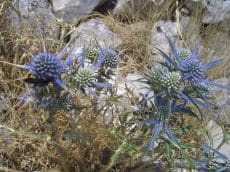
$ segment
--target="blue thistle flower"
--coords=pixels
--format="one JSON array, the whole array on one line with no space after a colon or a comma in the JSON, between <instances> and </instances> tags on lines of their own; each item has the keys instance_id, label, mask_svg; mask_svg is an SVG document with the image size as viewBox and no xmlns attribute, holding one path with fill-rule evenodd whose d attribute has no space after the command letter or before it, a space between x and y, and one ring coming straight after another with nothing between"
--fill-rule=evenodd
<instances>
[{"instance_id":1,"label":"blue thistle flower","mask_svg":"<svg viewBox=\"0 0 230 172\"><path fill-rule=\"evenodd\" d=\"M44 51L33 57L30 63L26 65L23 65L22 68L31 71L34 76L35 77L33 83L32 81L33 87L33 89L30 89L25 92L23 97L20 100L18 104L20 105L20 104L24 103L27 98L32 95L34 95L34 90L35 90L37 86L42 86L46 85L50 82L54 83L58 86L65 89L66 87L64 83L62 82L61 77L62 74L67 72L68 70L69 65L73 62L70 56L66 58L65 62L62 62L61 59L66 52L69 44L67 44L60 53L56 55L48 52L47 53L44 46ZM69 52L72 52L73 48L72 50Z\"/></svg>"},{"instance_id":2,"label":"blue thistle flower","mask_svg":"<svg viewBox=\"0 0 230 172\"><path fill-rule=\"evenodd\" d=\"M150 85L154 91L155 93L162 92L162 90L166 90L170 89L171 90L176 91L179 89L181 82L181 76L180 72L176 71L172 71L172 72L159 67L153 67L148 73L145 79L147 80L143 81L145 83Z\"/></svg>"},{"instance_id":3,"label":"blue thistle flower","mask_svg":"<svg viewBox=\"0 0 230 172\"><path fill-rule=\"evenodd\" d=\"M167 73L163 78L163 81L162 81L165 88L170 89L176 90L179 89L180 85L180 83L181 77L179 72L171 72Z\"/></svg>"},{"instance_id":4,"label":"blue thistle flower","mask_svg":"<svg viewBox=\"0 0 230 172\"><path fill-rule=\"evenodd\" d=\"M106 49L101 49L98 55L98 59L101 60L99 59L103 59L102 62L102 66L106 67L106 68L110 67L111 68L116 68L119 62L119 56L117 52L111 48L104 48Z\"/></svg>"},{"instance_id":5,"label":"blue thistle flower","mask_svg":"<svg viewBox=\"0 0 230 172\"><path fill-rule=\"evenodd\" d=\"M171 65L174 69L181 72L183 82L185 80L191 81L193 83L203 83L214 86L226 89L230 89L228 88L215 82L208 80L206 74L205 76L205 71L210 68L222 62L224 60L222 59L217 59L210 62L206 64L203 64L200 59L197 58L198 51L200 46L197 42L192 52L189 56L182 60L181 57L180 52L177 51L174 45L169 37L167 37L173 56L173 57L168 56L167 54L162 51L163 50L158 49L159 51L165 59L166 61L164 65L170 70L172 69Z\"/></svg>"},{"instance_id":6,"label":"blue thistle flower","mask_svg":"<svg viewBox=\"0 0 230 172\"><path fill-rule=\"evenodd\" d=\"M182 80L186 80L186 79L190 80L195 83L203 80L206 79L206 75L204 73L205 69L203 65L200 60L195 58L196 59L188 58L186 59L181 61L180 66L183 72L182 76Z\"/></svg>"},{"instance_id":7,"label":"blue thistle flower","mask_svg":"<svg viewBox=\"0 0 230 172\"><path fill-rule=\"evenodd\" d=\"M71 70L69 73L69 74L71 85L74 85L74 87L78 86L79 87L91 87L95 79L94 76L95 78L93 71L89 69L85 68L80 68L77 70Z\"/></svg>"},{"instance_id":8,"label":"blue thistle flower","mask_svg":"<svg viewBox=\"0 0 230 172\"><path fill-rule=\"evenodd\" d=\"M178 54L180 59L183 60L187 58L191 55L190 50L185 48L184 48L180 49L180 50Z\"/></svg>"},{"instance_id":9,"label":"blue thistle flower","mask_svg":"<svg viewBox=\"0 0 230 172\"><path fill-rule=\"evenodd\" d=\"M92 61L93 61L97 58L98 54L98 50L96 48L90 47L86 47L88 48L84 48L83 51L84 51L83 54L85 54L86 58L91 60Z\"/></svg>"},{"instance_id":10,"label":"blue thistle flower","mask_svg":"<svg viewBox=\"0 0 230 172\"><path fill-rule=\"evenodd\" d=\"M51 53L47 52L42 52L44 53L39 53L38 55L34 56L29 64L25 65L24 64L24 68L31 71L35 78L36 79L39 81L51 81L63 88L65 88L65 84L61 81L61 74L66 73L67 71L68 64L70 64L71 63L69 59L67 59L65 63L62 63L61 59L57 56Z\"/></svg>"},{"instance_id":11,"label":"blue thistle flower","mask_svg":"<svg viewBox=\"0 0 230 172\"><path fill-rule=\"evenodd\" d=\"M98 97L93 89L99 89L103 88L110 89L112 88L111 84L104 82L98 82L99 79L97 78L99 77L98 72L99 69L102 65L103 60L102 58L98 60L94 61L94 62L92 65L91 63L86 60L88 60L86 56L85 51L86 50L84 47L83 52L79 58L78 57L79 64L77 65L73 65L71 69L69 70L67 74L66 81L69 87L75 90L78 89L82 90L85 94L86 92L86 91L91 94L95 97Z\"/></svg>"}]
</instances>

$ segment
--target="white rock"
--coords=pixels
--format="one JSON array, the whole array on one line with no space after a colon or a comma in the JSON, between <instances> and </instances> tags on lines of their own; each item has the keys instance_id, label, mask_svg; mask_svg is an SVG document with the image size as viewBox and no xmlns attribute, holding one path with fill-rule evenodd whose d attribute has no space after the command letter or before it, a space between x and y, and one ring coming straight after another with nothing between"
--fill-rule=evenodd
<instances>
[{"instance_id":1,"label":"white rock","mask_svg":"<svg viewBox=\"0 0 230 172\"><path fill-rule=\"evenodd\" d=\"M99 103L97 108L100 109L104 106L104 108L99 112L102 112L104 116L104 120L108 125L108 123L112 123L116 126L119 122L119 115L126 112L131 112L139 110L139 107L133 104L132 103L130 98L139 100L139 102L142 98L141 94L145 95L148 94L147 98L151 99L147 101L147 105L151 106L151 102L154 103L154 97L153 99L154 94L153 92L149 92L149 86L145 84L138 81L137 80L142 78L144 77L137 73L129 73L125 78L118 74L116 75L110 83L114 83L113 86L114 84L115 95L119 97L118 101L108 105L106 99L109 98L105 95L101 95L98 101L98 103Z\"/></svg>"},{"instance_id":2,"label":"white rock","mask_svg":"<svg viewBox=\"0 0 230 172\"><path fill-rule=\"evenodd\" d=\"M7 27L11 30L14 29L18 32L22 31L22 34L26 34L25 35L29 34L28 30L26 28L34 29L33 30L33 35L37 35L37 36L42 33L46 36L55 37L55 39L58 35L58 30L56 26L56 19L54 15L52 13L51 5L49 4L47 0L21 0L19 1L14 1L13 4L14 6L18 11L20 15L17 14L14 10L10 10L9 14L10 18L10 25Z\"/></svg>"},{"instance_id":3,"label":"white rock","mask_svg":"<svg viewBox=\"0 0 230 172\"><path fill-rule=\"evenodd\" d=\"M78 21L80 16L81 17L91 13L95 8L101 4L105 3L108 0L53 0L53 10L56 16L63 19L65 21L74 22L75 20Z\"/></svg>"},{"instance_id":4,"label":"white rock","mask_svg":"<svg viewBox=\"0 0 230 172\"><path fill-rule=\"evenodd\" d=\"M149 89L150 87L146 84L139 81L137 80L142 79L144 78L140 74L134 73L130 73L125 77L127 78L120 79L118 80L117 87L117 95L120 96L126 96L128 97L129 92L131 92L133 97L137 98L139 101L143 98L142 95L144 96L145 95L148 97L152 97L154 94L154 92ZM150 105L152 104L149 101L154 101L153 97L152 99L147 102L149 106Z\"/></svg>"},{"instance_id":5,"label":"white rock","mask_svg":"<svg viewBox=\"0 0 230 172\"><path fill-rule=\"evenodd\" d=\"M51 7L48 1L46 0L21 0L18 2L19 10L22 16L26 17L30 15L30 12L37 11L35 10L42 9L51 9Z\"/></svg>"},{"instance_id":6,"label":"white rock","mask_svg":"<svg viewBox=\"0 0 230 172\"><path fill-rule=\"evenodd\" d=\"M224 133L222 129L215 121L211 120L210 120L207 125L206 127L211 135L211 136L213 140L213 148L218 148L218 145L219 147L224 138ZM229 159L230 157L230 144L225 143L225 144L221 146L221 147L218 151L223 154L227 156Z\"/></svg>"},{"instance_id":7,"label":"white rock","mask_svg":"<svg viewBox=\"0 0 230 172\"><path fill-rule=\"evenodd\" d=\"M171 21L161 21L163 20L159 21L153 26L151 40L151 44L153 49L156 48L160 49L165 52L168 53L170 52L170 49L168 41L165 35L167 34L173 41L176 36L177 36L177 30L176 23Z\"/></svg>"},{"instance_id":8,"label":"white rock","mask_svg":"<svg viewBox=\"0 0 230 172\"><path fill-rule=\"evenodd\" d=\"M213 147L216 148L220 145L223 140L224 136L223 130L222 129L215 121L211 120L210 120L207 125L206 127L209 132L210 133L213 140Z\"/></svg>"},{"instance_id":9,"label":"white rock","mask_svg":"<svg viewBox=\"0 0 230 172\"><path fill-rule=\"evenodd\" d=\"M220 22L224 20L226 20L230 18L230 1L228 0L204 0L206 1L202 1L205 8L204 18L203 19L203 23L213 23Z\"/></svg>"},{"instance_id":10,"label":"white rock","mask_svg":"<svg viewBox=\"0 0 230 172\"><path fill-rule=\"evenodd\" d=\"M121 45L121 41L118 35L112 32L109 28L101 19L97 18L96 19L92 19L79 25L79 27L77 27L75 32L73 33L72 37L77 37L74 44L75 47L90 46L97 46L97 42L102 47L107 47L111 46L112 47L117 47L120 43Z\"/></svg>"}]
</instances>

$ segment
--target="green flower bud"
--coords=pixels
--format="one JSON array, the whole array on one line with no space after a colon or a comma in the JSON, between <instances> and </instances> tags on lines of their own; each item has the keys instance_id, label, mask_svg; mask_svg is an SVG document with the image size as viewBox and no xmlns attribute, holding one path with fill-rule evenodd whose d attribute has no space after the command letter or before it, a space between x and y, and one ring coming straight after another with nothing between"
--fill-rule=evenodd
<instances>
[{"instance_id":1,"label":"green flower bud","mask_svg":"<svg viewBox=\"0 0 230 172\"><path fill-rule=\"evenodd\" d=\"M96 48L88 47L84 50L85 52L84 51L86 58L92 61L95 60L98 54L98 50Z\"/></svg>"},{"instance_id":2,"label":"green flower bud","mask_svg":"<svg viewBox=\"0 0 230 172\"><path fill-rule=\"evenodd\" d=\"M179 72L170 72L168 73L167 73L165 77L163 79L163 83L165 88L173 89L175 90L179 89L180 85L180 80L181 76Z\"/></svg>"},{"instance_id":3,"label":"green flower bud","mask_svg":"<svg viewBox=\"0 0 230 172\"><path fill-rule=\"evenodd\" d=\"M182 61L183 60L189 57L190 55L191 54L189 49L183 48L179 51L179 57Z\"/></svg>"}]
</instances>

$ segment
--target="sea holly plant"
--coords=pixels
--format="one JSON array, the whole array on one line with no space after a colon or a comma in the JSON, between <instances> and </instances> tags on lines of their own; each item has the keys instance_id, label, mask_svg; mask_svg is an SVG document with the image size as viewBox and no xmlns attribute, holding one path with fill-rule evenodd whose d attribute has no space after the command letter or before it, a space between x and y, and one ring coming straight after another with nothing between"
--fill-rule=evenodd
<instances>
[{"instance_id":1,"label":"sea holly plant","mask_svg":"<svg viewBox=\"0 0 230 172\"><path fill-rule=\"evenodd\" d=\"M30 88L26 91L24 95L21 99L19 103L20 104L24 103L30 96L32 96L37 100L35 101L40 100L36 97L36 93L42 90L40 88L44 89L50 84L48 83L52 83L56 86L54 87L60 88L60 92L62 89L66 89L66 86L62 80L62 75L66 73L69 69L69 67L72 62L70 56L67 56L66 60L62 60L63 56L67 53L67 51L69 44L67 44L66 47L61 50L61 52L56 55L52 53L46 51L45 45L43 48L43 52L41 52L34 56L28 64L24 65L22 65L22 68L28 70L33 76L33 78L28 78L24 81L30 84ZM44 99L42 95L40 99L42 99ZM39 91L36 90L38 89Z\"/></svg>"},{"instance_id":2,"label":"sea holly plant","mask_svg":"<svg viewBox=\"0 0 230 172\"><path fill-rule=\"evenodd\" d=\"M75 59L73 64L67 74L66 81L69 87L76 90L78 89L83 91L84 93L88 92L88 94L90 94L95 97L98 97L96 93L97 90L102 89L107 89L111 91L112 85L108 83L101 70L105 68L113 67L113 68L117 67L118 63L118 53L112 49L110 48L97 49L92 47L84 47L81 54Z\"/></svg>"},{"instance_id":3,"label":"sea holly plant","mask_svg":"<svg viewBox=\"0 0 230 172\"><path fill-rule=\"evenodd\" d=\"M58 55L48 52L44 48L44 52L39 53L33 57L29 63L25 65L20 65L20 67L29 71L34 78L27 78L25 81L29 84L29 88L19 102L19 106L31 99L35 106L43 110L47 120L47 128L49 132L50 139L53 144L54 149L60 154L62 166L64 171L68 171L67 158L62 156L67 151L57 145L58 134L56 133L54 124L53 123L59 111L67 111L80 109L74 103L73 99L74 95L72 90L80 90L89 95L97 98L101 89L105 89L111 92L112 88L111 84L107 83L105 78L101 83L102 77L99 71L102 68L115 68L118 63L118 53L110 48L104 48L100 50L91 47L83 48L83 51L80 56L74 57L72 53L75 48L70 49L70 52L67 56L66 61L62 59L67 51L68 44ZM75 135L80 134L72 130Z\"/></svg>"},{"instance_id":4,"label":"sea holly plant","mask_svg":"<svg viewBox=\"0 0 230 172\"><path fill-rule=\"evenodd\" d=\"M204 65L198 57L199 42L197 43L192 51L184 48L178 51L169 37L167 37L172 53L172 55L166 54L162 49L157 49L164 59L165 60L157 65L153 66L145 73L145 77L139 81L148 85L149 91L154 91L154 102L151 107L145 107L146 103L148 99L143 99L141 108L139 114L143 114L139 118L139 124L150 127L152 134L149 142L147 146L148 150L154 150L156 146L155 142L167 141L174 145L177 150L182 151L183 147L180 142L174 131L172 121L182 116L187 115L197 118L201 121L206 118L202 109L204 108L210 108L210 91L209 87L213 86L225 89L229 89L229 88L208 79L205 73L206 70L222 62L224 59L218 59L205 64ZM193 107L197 108L200 114L198 114Z\"/></svg>"}]
</instances>

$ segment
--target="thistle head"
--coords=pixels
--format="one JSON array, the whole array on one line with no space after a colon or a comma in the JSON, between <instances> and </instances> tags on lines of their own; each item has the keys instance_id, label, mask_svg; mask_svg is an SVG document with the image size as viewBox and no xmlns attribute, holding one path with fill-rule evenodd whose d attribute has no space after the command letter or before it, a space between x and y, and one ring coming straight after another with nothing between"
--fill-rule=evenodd
<instances>
[{"instance_id":1,"label":"thistle head","mask_svg":"<svg viewBox=\"0 0 230 172\"><path fill-rule=\"evenodd\" d=\"M160 73L155 70L151 70L151 75L152 79L158 82L161 82L161 75L159 74Z\"/></svg>"},{"instance_id":2,"label":"thistle head","mask_svg":"<svg viewBox=\"0 0 230 172\"><path fill-rule=\"evenodd\" d=\"M181 76L179 72L170 72L168 73L164 76L162 80L163 84L164 87L166 88L175 90L179 89L180 85Z\"/></svg>"},{"instance_id":3,"label":"thistle head","mask_svg":"<svg viewBox=\"0 0 230 172\"><path fill-rule=\"evenodd\" d=\"M200 80L205 79L204 70L205 70L203 65L199 59L195 58L191 59L193 58L189 58L187 59L186 59L181 62L181 66L184 72L183 73L184 76L182 77L185 79L190 79L195 82L199 81Z\"/></svg>"},{"instance_id":4,"label":"thistle head","mask_svg":"<svg viewBox=\"0 0 230 172\"><path fill-rule=\"evenodd\" d=\"M83 53L85 54L86 58L92 61L95 60L98 54L98 50L96 48L90 47L86 47L88 48L85 48Z\"/></svg>"},{"instance_id":5,"label":"thistle head","mask_svg":"<svg viewBox=\"0 0 230 172\"><path fill-rule=\"evenodd\" d=\"M90 69L84 68L80 68L77 70L73 70L69 72L70 80L70 82L73 86L74 87L78 86L83 87L91 87L93 82L94 82L95 78L94 80L94 74Z\"/></svg>"},{"instance_id":6,"label":"thistle head","mask_svg":"<svg viewBox=\"0 0 230 172\"><path fill-rule=\"evenodd\" d=\"M101 50L101 52L99 54L99 61L100 59L104 61L102 61L102 66L106 67L115 68L116 68L119 62L119 56L117 52L110 48L105 49Z\"/></svg>"},{"instance_id":7,"label":"thistle head","mask_svg":"<svg viewBox=\"0 0 230 172\"><path fill-rule=\"evenodd\" d=\"M167 107L163 106L159 106L155 112L154 113L155 118L159 120L160 121L165 121L166 120L168 115L168 111Z\"/></svg>"},{"instance_id":8,"label":"thistle head","mask_svg":"<svg viewBox=\"0 0 230 172\"><path fill-rule=\"evenodd\" d=\"M210 93L210 89L208 85L204 83L200 82L201 83L195 83L194 85L195 89L201 93L202 95L206 96Z\"/></svg>"},{"instance_id":9,"label":"thistle head","mask_svg":"<svg viewBox=\"0 0 230 172\"><path fill-rule=\"evenodd\" d=\"M25 69L31 70L32 74L34 75L36 79L41 80L49 80L53 81L58 85L62 87L65 85L60 81L61 74L65 73L66 71L66 65L62 63L60 59L52 53L44 52L45 53L40 53L34 57L32 59L30 63L29 64L24 66Z\"/></svg>"},{"instance_id":10,"label":"thistle head","mask_svg":"<svg viewBox=\"0 0 230 172\"><path fill-rule=\"evenodd\" d=\"M191 54L190 50L185 48L181 48L183 49L180 49L179 53L178 53L180 61L181 60L183 60L188 58Z\"/></svg>"},{"instance_id":11,"label":"thistle head","mask_svg":"<svg viewBox=\"0 0 230 172\"><path fill-rule=\"evenodd\" d=\"M150 70L148 71L148 75L151 79L156 81L159 82L160 82L161 79L163 74L165 71L163 67L159 64L152 66Z\"/></svg>"}]
</instances>

